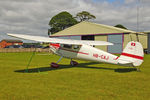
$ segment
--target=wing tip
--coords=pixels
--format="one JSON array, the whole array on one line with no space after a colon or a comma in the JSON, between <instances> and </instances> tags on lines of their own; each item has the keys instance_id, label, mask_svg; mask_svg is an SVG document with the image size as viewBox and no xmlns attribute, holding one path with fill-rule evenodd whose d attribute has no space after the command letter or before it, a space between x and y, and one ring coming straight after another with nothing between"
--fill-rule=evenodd
<instances>
[{"instance_id":1,"label":"wing tip","mask_svg":"<svg viewBox=\"0 0 150 100\"><path fill-rule=\"evenodd\" d=\"M13 36L15 34L9 33L5 33L9 36Z\"/></svg>"}]
</instances>

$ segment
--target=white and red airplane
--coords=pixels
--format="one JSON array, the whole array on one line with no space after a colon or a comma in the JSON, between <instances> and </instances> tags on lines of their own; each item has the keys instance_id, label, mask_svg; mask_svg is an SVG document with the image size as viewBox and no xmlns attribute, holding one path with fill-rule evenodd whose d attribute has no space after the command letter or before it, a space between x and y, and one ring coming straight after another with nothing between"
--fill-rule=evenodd
<instances>
[{"instance_id":1,"label":"white and red airplane","mask_svg":"<svg viewBox=\"0 0 150 100\"><path fill-rule=\"evenodd\" d=\"M124 66L130 66L134 67L139 66L142 64L144 56L143 49L141 43L132 41L127 44L127 45L120 56L120 57L117 56L101 50L94 47L92 46L97 45L113 45L112 43L103 41L96 41L82 40L78 40L62 39L45 37L37 36L25 35L19 34L15 34L7 33L7 35L14 37L30 40L41 42L45 42L50 43L49 48L50 46L50 50L61 57L56 63L52 62L51 65L51 67L58 68L59 66L58 64L63 57L68 58L70 58L71 60L70 64L73 66L77 65L78 63L72 60L73 59L80 59L94 61L107 63L119 65Z\"/></svg>"}]
</instances>

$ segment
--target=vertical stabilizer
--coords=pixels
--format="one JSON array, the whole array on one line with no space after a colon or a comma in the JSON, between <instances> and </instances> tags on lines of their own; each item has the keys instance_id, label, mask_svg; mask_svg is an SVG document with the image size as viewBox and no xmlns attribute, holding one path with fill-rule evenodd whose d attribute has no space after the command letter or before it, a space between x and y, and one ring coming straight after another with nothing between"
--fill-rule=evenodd
<instances>
[{"instance_id":1,"label":"vertical stabilizer","mask_svg":"<svg viewBox=\"0 0 150 100\"><path fill-rule=\"evenodd\" d=\"M119 64L122 65L129 65L127 64L134 66L140 66L142 64L144 56L142 44L141 46L141 43L132 41L130 42L129 42L123 51L121 55L118 60Z\"/></svg>"}]
</instances>

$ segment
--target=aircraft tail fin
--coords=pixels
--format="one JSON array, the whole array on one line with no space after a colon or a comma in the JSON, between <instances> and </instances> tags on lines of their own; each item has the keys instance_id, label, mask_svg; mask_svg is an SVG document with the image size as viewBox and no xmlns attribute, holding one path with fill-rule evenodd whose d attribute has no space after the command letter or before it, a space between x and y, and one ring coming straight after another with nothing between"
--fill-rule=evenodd
<instances>
[{"instance_id":1,"label":"aircraft tail fin","mask_svg":"<svg viewBox=\"0 0 150 100\"><path fill-rule=\"evenodd\" d=\"M123 51L121 55L118 59L118 61L119 65L130 66L140 66L142 64L144 56L142 44L141 46L141 43L132 41L130 42L129 42Z\"/></svg>"}]
</instances>

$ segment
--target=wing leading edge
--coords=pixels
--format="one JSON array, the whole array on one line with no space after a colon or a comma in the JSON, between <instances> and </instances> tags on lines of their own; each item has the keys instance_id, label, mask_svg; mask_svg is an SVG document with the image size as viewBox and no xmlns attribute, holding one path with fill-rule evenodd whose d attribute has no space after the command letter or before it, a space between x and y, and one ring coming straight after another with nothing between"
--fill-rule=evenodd
<instances>
[{"instance_id":1,"label":"wing leading edge","mask_svg":"<svg viewBox=\"0 0 150 100\"><path fill-rule=\"evenodd\" d=\"M38 36L27 35L19 34L15 34L7 33L8 36L10 36L23 39L36 41L41 42L55 43L66 44L80 45L84 44L89 45L113 45L113 43L102 41L97 41L83 40L78 40L64 39L53 38Z\"/></svg>"}]
</instances>

